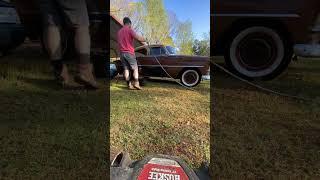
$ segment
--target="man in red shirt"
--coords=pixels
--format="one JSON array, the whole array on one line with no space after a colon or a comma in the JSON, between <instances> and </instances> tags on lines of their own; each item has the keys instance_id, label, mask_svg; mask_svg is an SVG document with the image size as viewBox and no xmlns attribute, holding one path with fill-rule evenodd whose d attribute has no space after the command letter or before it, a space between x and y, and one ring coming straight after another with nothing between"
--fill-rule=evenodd
<instances>
[{"instance_id":1,"label":"man in red shirt","mask_svg":"<svg viewBox=\"0 0 320 180\"><path fill-rule=\"evenodd\" d=\"M135 39L140 41L141 42L145 42L144 38L136 34L132 28L131 27L131 21L128 17L124 17L123 22L124 26L120 29L117 35L118 35L118 46L119 46L121 62L122 62L124 70L124 77L127 82L129 90L130 89L136 89L141 90L141 88L139 84L138 75L139 77L138 71L138 67L135 55L134 45L134 41ZM132 71L133 81L130 80L130 70Z\"/></svg>"}]
</instances>

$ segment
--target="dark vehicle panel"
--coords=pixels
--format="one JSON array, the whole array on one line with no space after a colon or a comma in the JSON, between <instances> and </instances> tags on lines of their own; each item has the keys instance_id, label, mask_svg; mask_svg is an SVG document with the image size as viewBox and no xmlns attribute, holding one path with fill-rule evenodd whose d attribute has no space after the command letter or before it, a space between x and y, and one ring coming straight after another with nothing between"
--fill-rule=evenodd
<instances>
[{"instance_id":1,"label":"dark vehicle panel","mask_svg":"<svg viewBox=\"0 0 320 180\"><path fill-rule=\"evenodd\" d=\"M92 42L92 49L97 51L106 50L107 30L106 23L109 17L107 7L106 1L102 0L87 0L87 4L89 13L90 21L90 27ZM40 39L42 32L42 24L40 10L39 5L36 0L31 0L27 1L23 0L13 0L14 5L15 5L20 16L22 22L26 29L27 34L29 38L34 39ZM69 31L68 29L64 31Z\"/></svg>"},{"instance_id":2,"label":"dark vehicle panel","mask_svg":"<svg viewBox=\"0 0 320 180\"><path fill-rule=\"evenodd\" d=\"M4 1L0 1L0 7L14 7L11 3Z\"/></svg>"},{"instance_id":3,"label":"dark vehicle panel","mask_svg":"<svg viewBox=\"0 0 320 180\"><path fill-rule=\"evenodd\" d=\"M19 18L15 9L13 5L10 3L4 1L0 1L0 9L1 13L0 20L0 40L1 38L0 45L0 53L5 54L12 49L13 49L23 43L25 39L25 33L24 28L21 24Z\"/></svg>"},{"instance_id":4,"label":"dark vehicle panel","mask_svg":"<svg viewBox=\"0 0 320 180\"><path fill-rule=\"evenodd\" d=\"M17 24L10 24L0 23L0 39L1 39L0 43L0 47L1 51L7 51L16 47L23 43L25 39L24 29L21 25Z\"/></svg>"},{"instance_id":5,"label":"dark vehicle panel","mask_svg":"<svg viewBox=\"0 0 320 180\"><path fill-rule=\"evenodd\" d=\"M175 78L179 78L179 75L181 71L185 68L194 68L198 69L201 73L203 75L207 73L208 69L208 65L209 63L208 58L200 57L177 56L171 55L164 55L160 56L156 56L159 62L155 59L155 57L141 57L137 58L139 66L142 67L142 72L145 76L149 76L166 77L168 76L163 70L159 64L160 63L162 66L170 75L171 76Z\"/></svg>"},{"instance_id":6,"label":"dark vehicle panel","mask_svg":"<svg viewBox=\"0 0 320 180\"><path fill-rule=\"evenodd\" d=\"M266 22L275 23L289 33L294 43L305 43L309 41L309 34L318 12L319 12L320 2L316 0L310 0L306 1L298 0L237 0L216 0L216 1L213 7L213 24L214 30L213 30L215 42L215 46L213 46L221 49L220 44L223 44L223 41L226 37L228 31L232 31L232 27L236 26L241 23L256 22ZM216 53L222 53L220 50Z\"/></svg>"},{"instance_id":7,"label":"dark vehicle panel","mask_svg":"<svg viewBox=\"0 0 320 180\"><path fill-rule=\"evenodd\" d=\"M213 38L212 45L214 55L224 55L226 63L230 70L243 77L249 79L261 79L266 80L273 79L285 70L290 62L293 55L304 56L311 54L316 54L314 50L316 46L308 47L309 42L316 42L314 34L320 32L315 27L316 20L320 12L320 1L316 0L310 0L306 1L298 0L216 0L211 7L211 24L213 28L212 33Z\"/></svg>"},{"instance_id":8,"label":"dark vehicle panel","mask_svg":"<svg viewBox=\"0 0 320 180\"><path fill-rule=\"evenodd\" d=\"M185 68L194 68L198 69L201 74L206 74L208 70L209 64L209 58L207 57L196 56L174 55L169 55L164 49L160 50L160 53L154 53L155 51L159 51L159 49L163 48L164 47L160 45L158 46L145 46L145 48L151 50L148 50L148 54L144 56L137 56L138 65L143 68L142 69L142 73L147 75L148 74L153 75L151 76L165 77L169 76L162 70L161 65L172 77L177 78L179 78L179 75L181 71Z\"/></svg>"}]
</instances>

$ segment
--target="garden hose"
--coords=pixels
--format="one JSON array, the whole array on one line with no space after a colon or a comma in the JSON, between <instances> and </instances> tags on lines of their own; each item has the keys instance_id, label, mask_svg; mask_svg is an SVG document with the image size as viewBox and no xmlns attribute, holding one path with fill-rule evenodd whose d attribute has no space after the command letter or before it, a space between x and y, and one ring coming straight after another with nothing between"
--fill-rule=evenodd
<instances>
[{"instance_id":1,"label":"garden hose","mask_svg":"<svg viewBox=\"0 0 320 180\"><path fill-rule=\"evenodd\" d=\"M185 88L192 91L194 91L196 90L190 87L186 86L183 84L177 81L176 80L176 79L171 76L165 69L158 59L155 55L152 55L152 56L156 61L164 72L166 73L168 77L176 82L176 83ZM149 42L146 42L149 49L150 49L150 46Z\"/></svg>"},{"instance_id":2,"label":"garden hose","mask_svg":"<svg viewBox=\"0 0 320 180\"><path fill-rule=\"evenodd\" d=\"M251 82L247 80L236 75L228 70L222 66L216 63L211 59L214 57L210 57L210 62L215 66L220 69L224 72L236 79L237 79L243 82L260 90L266 92L280 96L286 97L299 100L310 102L314 102L315 103L320 104L320 102L316 101L315 101L312 99L307 98L299 96L289 94L280 92L278 91L274 91L274 90L263 87L262 86Z\"/></svg>"}]
</instances>

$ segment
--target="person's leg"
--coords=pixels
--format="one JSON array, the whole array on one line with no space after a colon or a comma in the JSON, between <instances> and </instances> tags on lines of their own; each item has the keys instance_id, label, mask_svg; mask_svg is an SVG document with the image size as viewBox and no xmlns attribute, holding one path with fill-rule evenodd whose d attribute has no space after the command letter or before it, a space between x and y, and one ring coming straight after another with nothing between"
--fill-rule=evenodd
<instances>
[{"instance_id":1,"label":"person's leg","mask_svg":"<svg viewBox=\"0 0 320 180\"><path fill-rule=\"evenodd\" d=\"M127 53L126 52L125 56L130 66L130 68L132 71L132 83L133 87L134 87L139 90L141 90L142 89L139 84L139 76L138 67L137 63L136 58L134 55Z\"/></svg>"},{"instance_id":2,"label":"person's leg","mask_svg":"<svg viewBox=\"0 0 320 180\"><path fill-rule=\"evenodd\" d=\"M48 54L51 61L51 64L53 68L55 78L63 85L65 85L69 83L69 76L67 68L63 60L63 56L61 44L61 39L60 28L61 20L56 5L53 1L45 0L40 0L40 9L42 14L43 24L44 25L43 32L43 42Z\"/></svg>"},{"instance_id":3,"label":"person's leg","mask_svg":"<svg viewBox=\"0 0 320 180\"><path fill-rule=\"evenodd\" d=\"M89 27L87 26L80 26L75 28L75 48L78 55L78 73L75 78L75 80L79 83L95 89L99 87L98 86L97 83L93 74L93 67L91 63L90 62L90 38Z\"/></svg>"},{"instance_id":4,"label":"person's leg","mask_svg":"<svg viewBox=\"0 0 320 180\"><path fill-rule=\"evenodd\" d=\"M139 79L139 75L138 68L135 68L133 71L133 83L132 83L135 88L139 90L143 89L140 87Z\"/></svg>"},{"instance_id":5,"label":"person's leg","mask_svg":"<svg viewBox=\"0 0 320 180\"><path fill-rule=\"evenodd\" d=\"M86 4L86 0L71 0L67 1L63 0L57 0L57 1L61 7L66 19L68 24L74 29L75 34L74 38L75 48L78 58L78 71L75 77L75 81L88 87L89 88L97 89L98 85L93 74L93 67L90 61L90 48L91 42L89 28L89 19L88 12Z\"/></svg>"},{"instance_id":6,"label":"person's leg","mask_svg":"<svg viewBox=\"0 0 320 180\"><path fill-rule=\"evenodd\" d=\"M124 78L127 83L127 85L130 90L134 89L131 82L130 69L130 65L127 60L125 54L122 54L121 52L121 58L120 56L122 64L124 70L123 73Z\"/></svg>"},{"instance_id":7,"label":"person's leg","mask_svg":"<svg viewBox=\"0 0 320 180\"><path fill-rule=\"evenodd\" d=\"M63 86L69 84L69 74L66 66L63 60L63 55L62 51L61 42L60 29L56 26L51 25L46 27L45 27L43 35L44 36L43 38L46 50L47 50L49 57L51 61L51 64L53 68L55 78L60 82Z\"/></svg>"},{"instance_id":8,"label":"person's leg","mask_svg":"<svg viewBox=\"0 0 320 180\"><path fill-rule=\"evenodd\" d=\"M130 74L129 69L125 69L124 72L124 77L125 81L128 81L126 82L130 81Z\"/></svg>"}]
</instances>

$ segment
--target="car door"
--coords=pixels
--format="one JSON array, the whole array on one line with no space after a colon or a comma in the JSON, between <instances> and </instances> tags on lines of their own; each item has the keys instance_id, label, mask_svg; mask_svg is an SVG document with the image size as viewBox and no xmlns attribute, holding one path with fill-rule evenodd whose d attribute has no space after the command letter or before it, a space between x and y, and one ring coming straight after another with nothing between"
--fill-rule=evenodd
<instances>
[{"instance_id":1,"label":"car door","mask_svg":"<svg viewBox=\"0 0 320 180\"><path fill-rule=\"evenodd\" d=\"M140 57L139 60L139 65L141 68L141 72L144 76L157 77L165 77L166 75L161 66L162 65L165 69L166 65L166 60L167 54L165 48L161 46L157 46L153 47L150 47L149 50L148 55L143 57Z\"/></svg>"}]
</instances>

